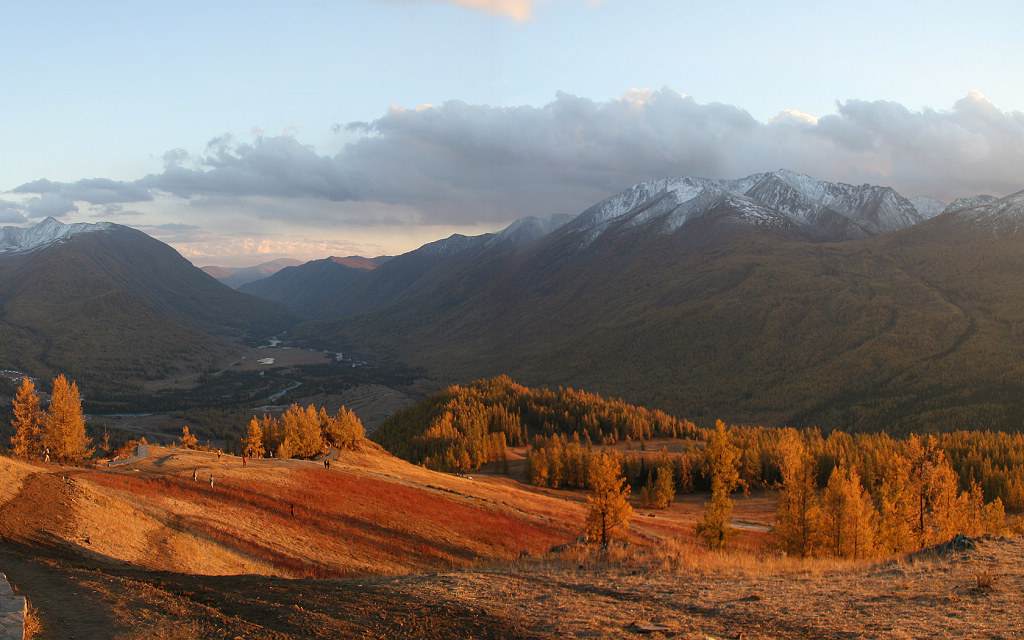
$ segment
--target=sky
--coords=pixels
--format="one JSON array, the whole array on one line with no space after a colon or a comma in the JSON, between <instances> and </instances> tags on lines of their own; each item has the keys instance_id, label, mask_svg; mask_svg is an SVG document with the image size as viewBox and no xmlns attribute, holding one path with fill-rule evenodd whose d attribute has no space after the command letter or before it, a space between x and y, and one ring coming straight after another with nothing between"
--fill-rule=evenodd
<instances>
[{"instance_id":1,"label":"sky","mask_svg":"<svg viewBox=\"0 0 1024 640\"><path fill-rule=\"evenodd\" d=\"M1024 189L1024 45L1024 3L1006 0L931 3L867 0L858 2L635 0L331 0L175 2L0 0L0 225L29 226L51 215L66 223L112 221L142 230L174 247L196 265L249 266L285 256L305 260L337 255L395 255L455 233L473 235L499 230L520 217L575 213L637 182L671 176L737 177L786 167L822 180L889 185L907 197L926 195L945 201L982 193L1002 196Z\"/></svg>"}]
</instances>

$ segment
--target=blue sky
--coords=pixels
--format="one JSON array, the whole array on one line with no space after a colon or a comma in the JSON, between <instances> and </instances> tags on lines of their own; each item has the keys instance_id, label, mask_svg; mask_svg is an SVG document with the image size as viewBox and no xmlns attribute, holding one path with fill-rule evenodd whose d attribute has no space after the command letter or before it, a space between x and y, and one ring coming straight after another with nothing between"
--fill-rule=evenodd
<instances>
[{"instance_id":1,"label":"blue sky","mask_svg":"<svg viewBox=\"0 0 1024 640\"><path fill-rule=\"evenodd\" d=\"M529 0L391 0L137 3L136 2L4 2L0 83L0 224L26 225L53 214L66 222L108 220L133 226L169 243L198 264L247 265L286 255L306 259L335 255L399 253L454 232L474 234L495 230L524 215L573 213L640 180L687 174L729 178L785 166L823 179L889 184L908 196L1003 195L1024 188L1024 56L1017 26L1024 23L1022 3L987 0L972 3L862 2L854 3Z\"/></svg>"}]
</instances>

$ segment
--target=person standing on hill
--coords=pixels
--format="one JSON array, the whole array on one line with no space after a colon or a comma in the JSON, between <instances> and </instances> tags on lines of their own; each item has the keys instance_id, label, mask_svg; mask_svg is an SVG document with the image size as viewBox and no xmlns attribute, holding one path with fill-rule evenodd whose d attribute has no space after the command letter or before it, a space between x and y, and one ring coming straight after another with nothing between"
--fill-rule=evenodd
<instances>
[{"instance_id":1,"label":"person standing on hill","mask_svg":"<svg viewBox=\"0 0 1024 640\"><path fill-rule=\"evenodd\" d=\"M210 478L210 484L211 490L214 486L214 477L211 473Z\"/></svg>"}]
</instances>

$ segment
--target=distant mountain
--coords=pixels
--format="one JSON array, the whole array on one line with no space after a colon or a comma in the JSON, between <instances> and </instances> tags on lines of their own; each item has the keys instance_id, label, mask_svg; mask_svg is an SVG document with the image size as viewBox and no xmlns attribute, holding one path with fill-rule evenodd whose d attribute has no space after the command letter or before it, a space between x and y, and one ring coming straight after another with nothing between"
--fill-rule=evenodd
<instances>
[{"instance_id":1,"label":"distant mountain","mask_svg":"<svg viewBox=\"0 0 1024 640\"><path fill-rule=\"evenodd\" d=\"M5 366L43 377L62 372L78 381L84 392L94 397L136 392L142 380L204 370L235 349L233 342L276 334L294 323L295 317L283 307L236 292L203 273L168 246L136 230L110 223L94 225L65 225L51 218L16 235L4 228L4 238L20 237L21 242L9 242L0 256L0 360Z\"/></svg>"},{"instance_id":2,"label":"distant mountain","mask_svg":"<svg viewBox=\"0 0 1024 640\"><path fill-rule=\"evenodd\" d=\"M948 205L943 211L943 213L969 208L990 203L998 199L994 196L990 195L977 195L958 198Z\"/></svg>"},{"instance_id":3,"label":"distant mountain","mask_svg":"<svg viewBox=\"0 0 1024 640\"><path fill-rule=\"evenodd\" d=\"M923 431L963 426L1017 428L1024 420L1024 338L1024 306L1016 303L1024 286L1024 237L1017 222L1024 218L1021 194L938 215L924 211L888 187L826 183L785 170L734 180L683 178L642 183L604 200L555 229L509 248L496 245L497 234L473 237L454 236L397 257L345 288L334 310L348 317L298 327L292 334L310 343L395 357L424 368L442 382L466 381L506 373L527 385L580 387L697 419L865 430Z\"/></svg>"},{"instance_id":4,"label":"distant mountain","mask_svg":"<svg viewBox=\"0 0 1024 640\"><path fill-rule=\"evenodd\" d=\"M270 276L239 286L239 291L283 304L299 314L311 317L317 316L325 302L336 296L353 282L387 261L389 257L380 257L371 259L355 256L351 257L331 257L285 268Z\"/></svg>"},{"instance_id":5,"label":"distant mountain","mask_svg":"<svg viewBox=\"0 0 1024 640\"><path fill-rule=\"evenodd\" d=\"M511 256L570 221L569 215L555 215L545 218L529 217L518 220L501 232L469 237L459 234L427 244L413 251L383 261L374 269L351 281L342 288L320 292L315 287L301 288L312 296L306 302L292 301L293 308L304 309L311 318L329 320L383 307L399 299L413 295L450 278L454 278L463 264L476 264L477 259L485 259L489 256Z\"/></svg>"},{"instance_id":6,"label":"distant mountain","mask_svg":"<svg viewBox=\"0 0 1024 640\"><path fill-rule=\"evenodd\" d=\"M288 258L282 258L254 266L237 268L233 267L209 266L200 267L203 271L227 285L236 289L245 284L268 277L287 267L301 265L301 261Z\"/></svg>"},{"instance_id":7,"label":"distant mountain","mask_svg":"<svg viewBox=\"0 0 1024 640\"><path fill-rule=\"evenodd\" d=\"M923 219L929 219L943 213L947 208L946 204L934 198L927 196L918 196L910 199L910 201L914 206Z\"/></svg>"}]
</instances>

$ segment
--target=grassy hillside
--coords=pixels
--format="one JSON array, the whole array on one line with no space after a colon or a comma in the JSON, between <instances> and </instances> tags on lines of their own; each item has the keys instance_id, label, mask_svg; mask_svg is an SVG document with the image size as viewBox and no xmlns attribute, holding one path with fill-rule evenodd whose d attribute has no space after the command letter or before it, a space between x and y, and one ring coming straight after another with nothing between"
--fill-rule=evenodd
<instances>
[{"instance_id":1,"label":"grassy hillside","mask_svg":"<svg viewBox=\"0 0 1024 640\"><path fill-rule=\"evenodd\" d=\"M257 459L243 466L239 457L153 447L150 459L112 470L63 470L60 477L51 474L52 467L35 466L0 457L5 492L0 497L0 533L7 539L38 545L57 539L61 544L86 545L91 551L152 569L209 575L252 573L290 577L319 577L394 574L512 559L522 551L540 552L576 537L583 508L518 489L507 481L473 481L427 471L395 459L367 442L360 452L343 452L328 471L318 462ZM54 509L38 508L50 502Z\"/></svg>"}]
</instances>

